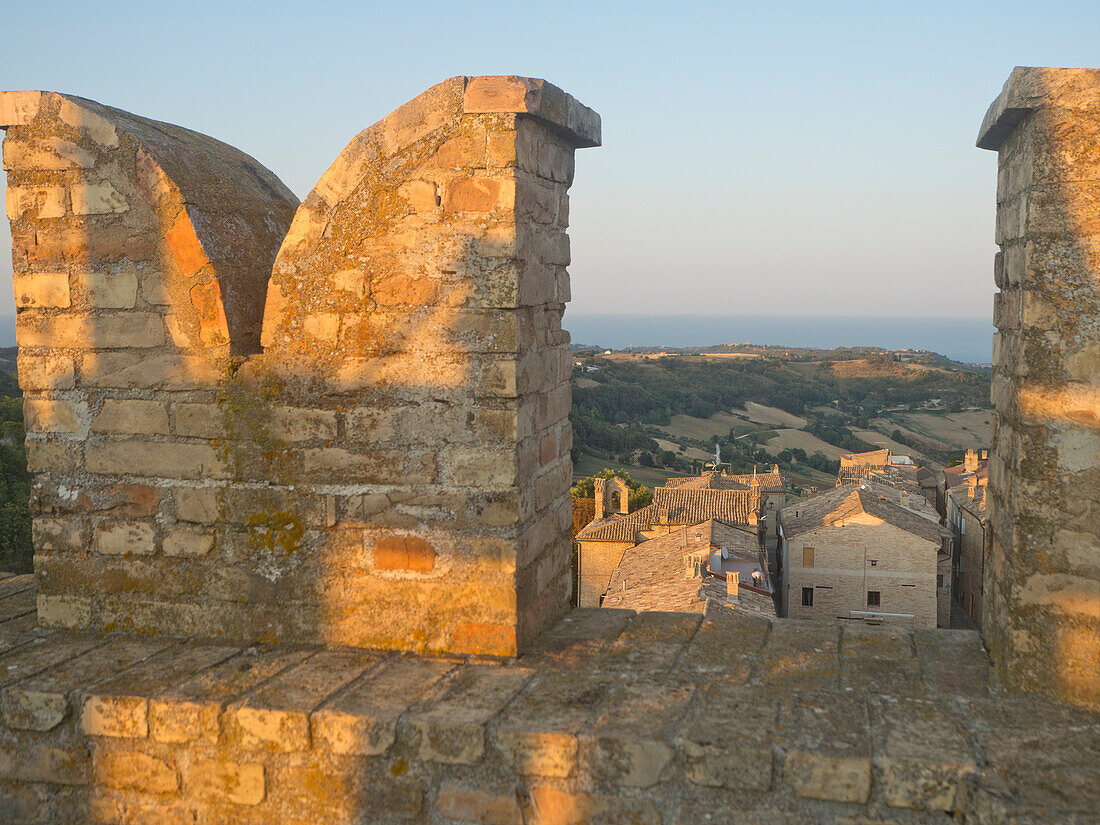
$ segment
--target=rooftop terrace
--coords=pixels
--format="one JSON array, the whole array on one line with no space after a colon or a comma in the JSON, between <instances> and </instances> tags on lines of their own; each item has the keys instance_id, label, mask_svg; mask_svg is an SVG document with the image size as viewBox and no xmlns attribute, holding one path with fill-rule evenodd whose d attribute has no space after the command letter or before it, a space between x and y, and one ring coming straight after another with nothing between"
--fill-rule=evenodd
<instances>
[{"instance_id":1,"label":"rooftop terrace","mask_svg":"<svg viewBox=\"0 0 1100 825\"><path fill-rule=\"evenodd\" d=\"M251 646L47 631L34 626L34 581L25 575L0 581L0 806L8 822L270 822L699 823L949 823L1080 823L1094 821L1100 802L1100 719L1090 712L998 692L978 635L968 631L912 631L750 618L714 609L700 615L585 609L572 611L517 660L491 661L465 657L430 658L375 651L292 646Z\"/></svg>"}]
</instances>

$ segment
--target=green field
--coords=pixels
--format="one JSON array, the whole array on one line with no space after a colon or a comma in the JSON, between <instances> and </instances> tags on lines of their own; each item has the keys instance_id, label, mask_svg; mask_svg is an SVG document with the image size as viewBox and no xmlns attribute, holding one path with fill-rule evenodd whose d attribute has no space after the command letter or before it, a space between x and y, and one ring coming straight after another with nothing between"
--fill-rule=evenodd
<instances>
[{"instance_id":1,"label":"green field","mask_svg":"<svg viewBox=\"0 0 1100 825\"><path fill-rule=\"evenodd\" d=\"M582 453L574 463L573 473L574 481L592 476L606 468L616 469L620 468L624 469L637 481L649 487L661 486L669 477L683 474L672 471L645 467L632 464L623 464L612 459L601 458L586 453Z\"/></svg>"}]
</instances>

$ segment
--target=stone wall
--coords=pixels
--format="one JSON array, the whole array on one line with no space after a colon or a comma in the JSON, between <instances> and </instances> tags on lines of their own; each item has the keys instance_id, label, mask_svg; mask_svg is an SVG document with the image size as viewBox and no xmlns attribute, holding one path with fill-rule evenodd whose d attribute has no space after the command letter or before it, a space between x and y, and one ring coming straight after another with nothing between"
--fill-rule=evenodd
<instances>
[{"instance_id":1,"label":"stone wall","mask_svg":"<svg viewBox=\"0 0 1100 825\"><path fill-rule=\"evenodd\" d=\"M561 318L568 296L568 197L575 148L600 143L600 117L544 81L512 77L457 78L440 83L355 137L302 204L253 158L207 137L66 95L17 91L0 96L16 276L17 326L31 468L40 619L47 626L512 656L565 609L570 596L570 357Z\"/></svg>"},{"instance_id":2,"label":"stone wall","mask_svg":"<svg viewBox=\"0 0 1100 825\"><path fill-rule=\"evenodd\" d=\"M977 145L999 152L995 274L996 279L993 401L996 411L988 492L992 538L985 569L983 632L996 668L1012 688L1094 708L1100 707L1100 484L1100 70L1016 68L986 115Z\"/></svg>"},{"instance_id":3,"label":"stone wall","mask_svg":"<svg viewBox=\"0 0 1100 825\"><path fill-rule=\"evenodd\" d=\"M532 825L741 823L871 825L1091 822L1100 785L1094 749L1100 730L1096 715L1026 698L990 695L985 655L977 633L842 626L741 617L725 609L698 615L579 609L550 630L517 662L499 662L280 645L240 646L52 631L6 632L0 620L0 819L8 825L183 825L282 825L384 823Z\"/></svg>"}]
</instances>

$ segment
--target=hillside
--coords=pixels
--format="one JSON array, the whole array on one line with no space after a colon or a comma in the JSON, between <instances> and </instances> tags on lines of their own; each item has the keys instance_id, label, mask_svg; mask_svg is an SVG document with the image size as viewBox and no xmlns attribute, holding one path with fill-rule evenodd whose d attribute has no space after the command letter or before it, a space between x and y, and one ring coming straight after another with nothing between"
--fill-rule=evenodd
<instances>
[{"instance_id":1,"label":"hillside","mask_svg":"<svg viewBox=\"0 0 1100 825\"><path fill-rule=\"evenodd\" d=\"M841 350L827 352L770 348L768 352L576 352L573 376L574 459L580 476L594 467L624 466L647 480L692 471L719 446L723 461L731 461L736 472L750 472L754 464L779 463L798 486L831 484L840 454L888 446L933 466L944 466L966 447L988 445L989 372L927 353Z\"/></svg>"}]
</instances>

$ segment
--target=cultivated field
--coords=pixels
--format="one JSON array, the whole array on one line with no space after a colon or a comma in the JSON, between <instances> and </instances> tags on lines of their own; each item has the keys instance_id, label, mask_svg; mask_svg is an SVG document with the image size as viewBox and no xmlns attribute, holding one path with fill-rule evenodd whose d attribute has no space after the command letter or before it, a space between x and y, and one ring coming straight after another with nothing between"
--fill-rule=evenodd
<instances>
[{"instance_id":1,"label":"cultivated field","mask_svg":"<svg viewBox=\"0 0 1100 825\"><path fill-rule=\"evenodd\" d=\"M949 449L973 449L990 446L990 422L992 413L988 410L979 410L957 413L890 413L887 418L896 424L899 429L939 442Z\"/></svg>"},{"instance_id":2,"label":"cultivated field","mask_svg":"<svg viewBox=\"0 0 1100 825\"><path fill-rule=\"evenodd\" d=\"M830 444L805 431L791 429L777 430L775 436L769 439L764 446L773 456L784 449L801 448L809 455L821 450L828 458L835 460L848 451Z\"/></svg>"},{"instance_id":3,"label":"cultivated field","mask_svg":"<svg viewBox=\"0 0 1100 825\"><path fill-rule=\"evenodd\" d=\"M735 429L738 433L751 431L753 428L747 425L745 419L728 413L719 412L707 419L703 419L681 414L672 417L670 425L657 427L673 437L697 439L705 441L716 435L725 438L731 429Z\"/></svg>"},{"instance_id":4,"label":"cultivated field","mask_svg":"<svg viewBox=\"0 0 1100 825\"><path fill-rule=\"evenodd\" d=\"M745 411L735 410L735 413L742 414L751 421L764 424L790 427L798 429L804 427L807 423L805 419L774 407L767 406L753 402L746 402Z\"/></svg>"},{"instance_id":5,"label":"cultivated field","mask_svg":"<svg viewBox=\"0 0 1100 825\"><path fill-rule=\"evenodd\" d=\"M686 447L681 452L680 445L672 441L658 438L656 440L661 450L669 450L690 459L713 460L713 453L704 451L694 447Z\"/></svg>"},{"instance_id":6,"label":"cultivated field","mask_svg":"<svg viewBox=\"0 0 1100 825\"><path fill-rule=\"evenodd\" d=\"M894 454L910 455L919 463L928 463L928 458L921 452L914 448L895 441L883 433L876 430L851 428L854 435L864 441L877 447L884 445L890 449Z\"/></svg>"}]
</instances>

